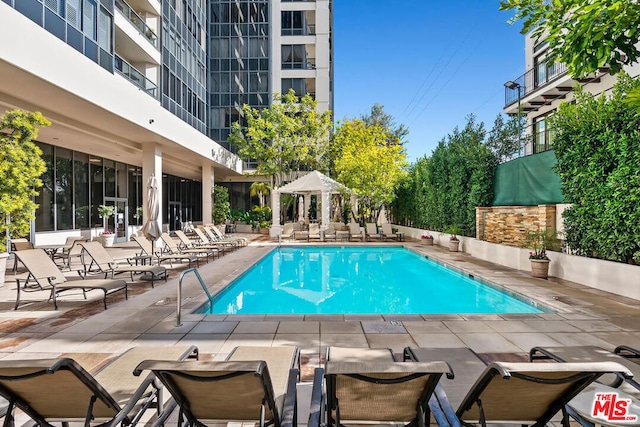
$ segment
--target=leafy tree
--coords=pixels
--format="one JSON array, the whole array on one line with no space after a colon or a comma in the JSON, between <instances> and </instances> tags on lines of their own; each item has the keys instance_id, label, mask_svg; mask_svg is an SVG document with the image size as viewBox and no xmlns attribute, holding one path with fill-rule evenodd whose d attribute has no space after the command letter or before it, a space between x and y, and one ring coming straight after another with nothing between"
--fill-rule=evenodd
<instances>
[{"instance_id":1,"label":"leafy tree","mask_svg":"<svg viewBox=\"0 0 640 427\"><path fill-rule=\"evenodd\" d=\"M610 96L597 96L577 91L575 103L562 104L551 120L554 130L554 149L557 160L556 169L560 176L563 196L573 205L564 212L565 241L571 250L580 255L627 262L640 258L640 159L640 117L633 108L624 102L625 94L640 87L640 82L623 73L614 86Z\"/></svg>"},{"instance_id":2,"label":"leafy tree","mask_svg":"<svg viewBox=\"0 0 640 427\"><path fill-rule=\"evenodd\" d=\"M635 0L500 0L500 10L515 10L515 15L509 22L523 21L522 35L531 32L536 40L546 40L549 44L548 62L558 61L566 64L570 75L576 77L584 77L597 71L598 67L608 64L611 75L621 71L623 65L636 63L640 55L637 45L640 38L640 3ZM629 102L640 110L640 88L629 94Z\"/></svg>"},{"instance_id":3,"label":"leafy tree","mask_svg":"<svg viewBox=\"0 0 640 427\"><path fill-rule=\"evenodd\" d=\"M368 125L360 119L351 119L340 123L336 130L332 143L337 154L335 158L335 170L338 181L355 191L359 200L359 212L363 221L363 212L368 211L373 214L380 210L383 205L391 203L395 197L395 192L400 182L406 174L407 163L405 149L399 144L388 144L389 129L376 124Z\"/></svg>"},{"instance_id":4,"label":"leafy tree","mask_svg":"<svg viewBox=\"0 0 640 427\"><path fill-rule=\"evenodd\" d=\"M238 147L238 155L245 160L257 160L257 174L269 177L271 181L271 187L279 187L291 179L293 172L313 169L326 170L326 152L332 123L330 112L318 113L316 109L317 103L308 94L301 98L297 97L294 90L290 90L286 95L274 94L274 101L269 108L258 110L245 104L243 108L245 127L238 122L233 124L229 140Z\"/></svg>"},{"instance_id":5,"label":"leafy tree","mask_svg":"<svg viewBox=\"0 0 640 427\"><path fill-rule=\"evenodd\" d=\"M526 120L525 116L521 116L518 122L518 117L509 117L505 122L503 114L499 114L495 119L493 128L489 132L487 136L486 145L497 157L501 163L511 160L518 155L523 145L523 141L521 137L522 130L525 128Z\"/></svg>"},{"instance_id":6,"label":"leafy tree","mask_svg":"<svg viewBox=\"0 0 640 427\"><path fill-rule=\"evenodd\" d=\"M231 217L231 211L229 197L229 192L227 187L215 185L213 189L212 199L213 198L212 218L215 224L219 224L224 223L227 219Z\"/></svg>"},{"instance_id":7,"label":"leafy tree","mask_svg":"<svg viewBox=\"0 0 640 427\"><path fill-rule=\"evenodd\" d=\"M30 227L30 222L34 217L34 213L38 206L32 199L39 194L37 190L42 184L40 177L46 170L45 162L41 159L42 151L31 141L37 137L39 128L51 124L40 112L31 113L19 110L5 112L0 121L0 145L0 251L6 251L6 236L7 230L11 237L21 237L28 234Z\"/></svg>"}]
</instances>

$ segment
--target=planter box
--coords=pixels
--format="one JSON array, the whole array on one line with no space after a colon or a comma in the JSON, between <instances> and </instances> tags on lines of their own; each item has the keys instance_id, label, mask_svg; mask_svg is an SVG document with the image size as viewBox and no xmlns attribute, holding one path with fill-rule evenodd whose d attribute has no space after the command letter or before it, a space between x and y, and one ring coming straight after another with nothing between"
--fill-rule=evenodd
<instances>
[{"instance_id":1,"label":"planter box","mask_svg":"<svg viewBox=\"0 0 640 427\"><path fill-rule=\"evenodd\" d=\"M450 240L448 245L450 253L451 252L458 252L459 248L459 240Z\"/></svg>"},{"instance_id":2,"label":"planter box","mask_svg":"<svg viewBox=\"0 0 640 427\"><path fill-rule=\"evenodd\" d=\"M531 273L532 277L539 278L548 279L548 273L550 260L530 259L531 265Z\"/></svg>"},{"instance_id":3,"label":"planter box","mask_svg":"<svg viewBox=\"0 0 640 427\"><path fill-rule=\"evenodd\" d=\"M423 246L433 246L433 238L422 238L421 241Z\"/></svg>"}]
</instances>

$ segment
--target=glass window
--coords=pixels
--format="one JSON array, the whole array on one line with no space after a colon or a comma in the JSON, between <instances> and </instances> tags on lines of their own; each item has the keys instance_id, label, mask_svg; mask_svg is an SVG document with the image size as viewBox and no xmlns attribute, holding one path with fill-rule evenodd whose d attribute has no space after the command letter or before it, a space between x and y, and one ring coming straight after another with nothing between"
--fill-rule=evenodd
<instances>
[{"instance_id":1,"label":"glass window","mask_svg":"<svg viewBox=\"0 0 640 427\"><path fill-rule=\"evenodd\" d=\"M81 11L80 0L67 0L66 4L66 8L67 22L74 27L78 29L82 28L81 27L80 12Z\"/></svg>"},{"instance_id":2,"label":"glass window","mask_svg":"<svg viewBox=\"0 0 640 427\"><path fill-rule=\"evenodd\" d=\"M55 152L55 195L56 217L56 230L64 230L73 229L73 172L72 151L67 149L56 147Z\"/></svg>"},{"instance_id":3,"label":"glass window","mask_svg":"<svg viewBox=\"0 0 640 427\"><path fill-rule=\"evenodd\" d=\"M42 157L46 165L46 170L41 177L43 185L39 190L39 194L35 197L35 201L39 206L36 213L35 226L37 231L53 231L55 226L54 219L54 196L53 192L54 184L53 178L54 174L54 168L53 147L47 144L38 144L43 153Z\"/></svg>"},{"instance_id":4,"label":"glass window","mask_svg":"<svg viewBox=\"0 0 640 427\"><path fill-rule=\"evenodd\" d=\"M90 227L89 216L90 211L89 208L89 157L87 154L77 153L74 153L74 188L75 226L76 229Z\"/></svg>"},{"instance_id":5,"label":"glass window","mask_svg":"<svg viewBox=\"0 0 640 427\"><path fill-rule=\"evenodd\" d=\"M293 78L289 79L282 79L281 89L283 94L287 94L290 89L294 89L297 96L301 97L306 94L306 80L302 78Z\"/></svg>"},{"instance_id":6,"label":"glass window","mask_svg":"<svg viewBox=\"0 0 640 427\"><path fill-rule=\"evenodd\" d=\"M282 69L300 69L304 68L306 52L305 45L283 45L281 49L282 55Z\"/></svg>"},{"instance_id":7,"label":"glass window","mask_svg":"<svg viewBox=\"0 0 640 427\"><path fill-rule=\"evenodd\" d=\"M115 163L114 161L105 159L104 162L104 169L105 197L116 197L116 174Z\"/></svg>"},{"instance_id":8,"label":"glass window","mask_svg":"<svg viewBox=\"0 0 640 427\"><path fill-rule=\"evenodd\" d=\"M127 197L127 179L128 177L126 165L118 162L116 165L116 197L124 198Z\"/></svg>"},{"instance_id":9,"label":"glass window","mask_svg":"<svg viewBox=\"0 0 640 427\"><path fill-rule=\"evenodd\" d=\"M96 40L96 4L94 0L83 0L83 12L82 10L83 22L82 27L84 34L93 40Z\"/></svg>"},{"instance_id":10,"label":"glass window","mask_svg":"<svg viewBox=\"0 0 640 427\"><path fill-rule=\"evenodd\" d=\"M98 45L104 50L112 54L112 17L102 8L100 8L100 12L98 18Z\"/></svg>"},{"instance_id":11,"label":"glass window","mask_svg":"<svg viewBox=\"0 0 640 427\"><path fill-rule=\"evenodd\" d=\"M282 25L282 35L304 35L304 11L283 11L281 16L282 20L281 27Z\"/></svg>"},{"instance_id":12,"label":"glass window","mask_svg":"<svg viewBox=\"0 0 640 427\"><path fill-rule=\"evenodd\" d=\"M57 14L63 17L64 17L64 0L45 0L44 2L45 6Z\"/></svg>"},{"instance_id":13,"label":"glass window","mask_svg":"<svg viewBox=\"0 0 640 427\"><path fill-rule=\"evenodd\" d=\"M91 191L90 195L91 207L91 215L90 219L93 227L102 227L102 220L98 215L98 206L104 204L104 171L101 158L91 157L90 160L90 181Z\"/></svg>"}]
</instances>

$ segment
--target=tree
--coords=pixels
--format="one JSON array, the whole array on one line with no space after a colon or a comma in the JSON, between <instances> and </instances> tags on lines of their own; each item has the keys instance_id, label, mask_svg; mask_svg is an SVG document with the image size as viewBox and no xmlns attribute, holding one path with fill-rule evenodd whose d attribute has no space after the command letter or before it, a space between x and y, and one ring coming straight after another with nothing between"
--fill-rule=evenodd
<instances>
[{"instance_id":1,"label":"tree","mask_svg":"<svg viewBox=\"0 0 640 427\"><path fill-rule=\"evenodd\" d=\"M383 206L391 203L395 197L395 192L402 179L406 174L407 163L405 149L399 144L388 144L389 129L376 124L367 125L362 119L351 119L340 123L336 130L332 143L335 149L335 170L338 181L355 191L359 199L361 218L363 211L369 211L372 215Z\"/></svg>"},{"instance_id":2,"label":"tree","mask_svg":"<svg viewBox=\"0 0 640 427\"><path fill-rule=\"evenodd\" d=\"M269 194L272 188L267 183L258 181L251 184L250 189L250 196L259 198L260 207L264 207L264 200L265 196Z\"/></svg>"},{"instance_id":3,"label":"tree","mask_svg":"<svg viewBox=\"0 0 640 427\"><path fill-rule=\"evenodd\" d=\"M50 125L49 121L42 116L40 112L31 113L19 110L5 112L0 121L0 140L0 251L6 251L6 232L12 237L21 237L29 234L30 224L38 205L32 199L39 194L37 189L43 185L40 176L47 170L45 163L41 158L42 152L32 140L37 138L39 128Z\"/></svg>"},{"instance_id":4,"label":"tree","mask_svg":"<svg viewBox=\"0 0 640 427\"><path fill-rule=\"evenodd\" d=\"M521 133L525 126L527 119L523 116L519 117L520 122L518 122L518 117L511 117L505 122L503 114L499 114L495 119L493 128L489 132L487 136L486 143L487 147L494 153L500 162L505 162L512 159L518 155L522 147Z\"/></svg>"},{"instance_id":5,"label":"tree","mask_svg":"<svg viewBox=\"0 0 640 427\"><path fill-rule=\"evenodd\" d=\"M409 133L409 130L402 124L396 126L394 117L384 112L384 106L377 103L372 106L371 111L368 115L363 115L359 118L368 126L377 125L387 130L387 143L390 145L397 145L395 144L403 145L406 141L406 137Z\"/></svg>"},{"instance_id":6,"label":"tree","mask_svg":"<svg viewBox=\"0 0 640 427\"><path fill-rule=\"evenodd\" d=\"M326 170L326 152L329 141L329 134L332 126L331 115L329 111L322 113L316 111L317 103L308 94L299 99L292 89L286 95L274 94L274 101L269 108L258 110L245 104L242 109L246 126L242 126L239 121L233 124L229 140L238 147L238 155L245 160L257 160L257 174L270 177L272 188L280 186L292 179L292 173L301 170Z\"/></svg>"},{"instance_id":7,"label":"tree","mask_svg":"<svg viewBox=\"0 0 640 427\"><path fill-rule=\"evenodd\" d=\"M231 213L229 198L229 193L227 187L215 185L213 189L212 199L213 198L212 218L215 224L219 224L223 223L230 217Z\"/></svg>"},{"instance_id":8,"label":"tree","mask_svg":"<svg viewBox=\"0 0 640 427\"><path fill-rule=\"evenodd\" d=\"M531 32L536 40L546 40L549 45L547 60L551 62L558 61L567 65L569 74L574 77L580 78L596 72L598 68L607 65L611 74L620 72L623 66L637 62L640 55L637 44L640 39L640 1L631 0L500 0L500 10L515 10L515 15L509 22L523 21L522 35ZM640 88L630 93L627 100L640 110Z\"/></svg>"}]
</instances>

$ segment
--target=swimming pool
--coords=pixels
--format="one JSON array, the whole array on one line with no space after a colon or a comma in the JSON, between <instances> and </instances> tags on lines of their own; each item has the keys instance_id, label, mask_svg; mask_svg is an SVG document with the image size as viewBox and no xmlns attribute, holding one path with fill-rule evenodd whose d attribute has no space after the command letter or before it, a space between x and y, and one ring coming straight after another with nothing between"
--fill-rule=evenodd
<instances>
[{"instance_id":1,"label":"swimming pool","mask_svg":"<svg viewBox=\"0 0 640 427\"><path fill-rule=\"evenodd\" d=\"M452 314L539 313L546 310L517 295L508 294L401 247L372 247L352 246L346 247L283 247L275 249L213 298L213 310L208 302L196 312L212 314Z\"/></svg>"}]
</instances>

